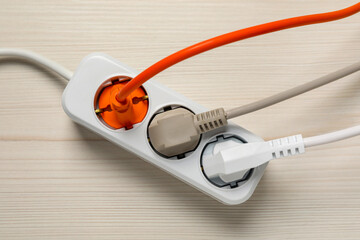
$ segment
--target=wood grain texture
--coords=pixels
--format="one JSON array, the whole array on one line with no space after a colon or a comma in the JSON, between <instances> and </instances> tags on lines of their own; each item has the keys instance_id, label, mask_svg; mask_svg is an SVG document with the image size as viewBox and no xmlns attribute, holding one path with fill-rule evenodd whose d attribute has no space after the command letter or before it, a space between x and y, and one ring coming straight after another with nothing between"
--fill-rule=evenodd
<instances>
[{"instance_id":1,"label":"wood grain texture","mask_svg":"<svg viewBox=\"0 0 360 240\"><path fill-rule=\"evenodd\" d=\"M14 61L0 60L0 239L255 239L360 239L360 139L356 138L309 150L306 155L272 162L251 199L242 206L225 206L75 124L66 116L61 107L60 98L66 84L62 79L35 67ZM339 9L358 1L318 0L195 1L189 0L164 1L80 0L75 1L45 0L0 0L0 47L20 47L40 53L74 70L83 57L92 52L105 52L135 68L141 70L163 57L190 44L230 31L265 22L292 16ZM341 21L289 30L240 42L214 50L186 61L158 75L157 80L190 98L210 108L222 106L226 108L247 103L303 83L359 60L360 54L360 14ZM300 133L309 136L360 124L360 74L355 74L343 80L267 109L236 119L237 123L267 139Z\"/></svg>"}]
</instances>

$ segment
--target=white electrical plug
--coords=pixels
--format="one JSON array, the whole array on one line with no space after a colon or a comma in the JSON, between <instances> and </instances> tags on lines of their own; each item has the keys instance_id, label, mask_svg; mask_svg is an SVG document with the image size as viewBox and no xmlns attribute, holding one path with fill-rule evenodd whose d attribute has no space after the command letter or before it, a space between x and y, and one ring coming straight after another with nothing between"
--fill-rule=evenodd
<instances>
[{"instance_id":1,"label":"white electrical plug","mask_svg":"<svg viewBox=\"0 0 360 240\"><path fill-rule=\"evenodd\" d=\"M264 142L260 142L244 143L231 139L217 143L213 148L212 154L203 155L203 165L204 171L208 178L215 180L219 178L225 183L235 182L241 180L250 169L260 166L274 159L284 157L300 154L305 152L305 148L303 139L301 135L296 135Z\"/></svg>"}]
</instances>

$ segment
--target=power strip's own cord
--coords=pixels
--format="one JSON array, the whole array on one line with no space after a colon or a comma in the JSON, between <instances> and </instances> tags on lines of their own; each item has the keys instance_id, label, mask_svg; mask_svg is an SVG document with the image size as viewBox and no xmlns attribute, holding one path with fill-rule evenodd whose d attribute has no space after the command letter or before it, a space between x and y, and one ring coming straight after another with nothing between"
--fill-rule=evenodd
<instances>
[{"instance_id":1,"label":"power strip's own cord","mask_svg":"<svg viewBox=\"0 0 360 240\"><path fill-rule=\"evenodd\" d=\"M0 48L0 57L14 58L19 59L25 60L36 65L38 65L42 67L52 71L63 77L65 79L69 81L71 78L73 74L70 70L67 69L55 62L40 55L30 51L20 49L8 48Z\"/></svg>"}]
</instances>

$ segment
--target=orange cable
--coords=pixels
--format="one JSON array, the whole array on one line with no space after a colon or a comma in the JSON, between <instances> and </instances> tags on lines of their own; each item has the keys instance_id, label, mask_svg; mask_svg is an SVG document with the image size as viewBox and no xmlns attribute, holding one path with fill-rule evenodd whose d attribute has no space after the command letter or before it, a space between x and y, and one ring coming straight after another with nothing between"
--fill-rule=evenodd
<instances>
[{"instance_id":1,"label":"orange cable","mask_svg":"<svg viewBox=\"0 0 360 240\"><path fill-rule=\"evenodd\" d=\"M116 99L120 102L126 102L126 98L135 90L152 77L173 65L188 58L209 50L237 41L273 32L295 27L332 21L350 16L360 11L360 1L359 3L344 9L336 11L325 13L302 16L280 20L255 26L239 30L221 35L201 42L188 47L177 52L159 61L143 71L124 86L119 92Z\"/></svg>"}]
</instances>

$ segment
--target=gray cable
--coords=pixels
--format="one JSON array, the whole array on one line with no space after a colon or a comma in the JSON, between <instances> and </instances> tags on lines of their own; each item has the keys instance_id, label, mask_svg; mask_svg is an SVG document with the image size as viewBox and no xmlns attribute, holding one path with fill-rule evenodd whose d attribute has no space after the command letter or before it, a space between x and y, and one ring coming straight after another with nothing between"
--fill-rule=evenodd
<instances>
[{"instance_id":1,"label":"gray cable","mask_svg":"<svg viewBox=\"0 0 360 240\"><path fill-rule=\"evenodd\" d=\"M227 119L229 119L259 110L286 100L304 93L322 86L332 82L340 79L344 77L360 70L360 61L354 64L342 69L324 76L312 81L277 94L252 103L248 104L235 108L226 111L226 115Z\"/></svg>"},{"instance_id":2,"label":"gray cable","mask_svg":"<svg viewBox=\"0 0 360 240\"><path fill-rule=\"evenodd\" d=\"M53 61L44 57L33 52L20 49L4 48L0 48L0 57L9 57L14 58L23 59L35 64L39 65L56 73L64 78L69 81L70 80L73 73L67 69Z\"/></svg>"}]
</instances>

